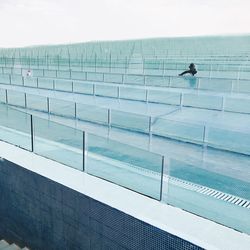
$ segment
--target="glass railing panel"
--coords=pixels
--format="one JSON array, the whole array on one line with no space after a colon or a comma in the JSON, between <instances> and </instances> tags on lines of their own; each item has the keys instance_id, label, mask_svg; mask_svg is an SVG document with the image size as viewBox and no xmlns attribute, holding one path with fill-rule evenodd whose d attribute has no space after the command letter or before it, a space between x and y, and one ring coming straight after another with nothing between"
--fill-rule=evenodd
<instances>
[{"instance_id":1,"label":"glass railing panel","mask_svg":"<svg viewBox=\"0 0 250 250\"><path fill-rule=\"evenodd\" d=\"M44 70L44 76L46 77L50 77L55 78L57 73L56 70L51 70L53 69L49 70Z\"/></svg>"},{"instance_id":2,"label":"glass railing panel","mask_svg":"<svg viewBox=\"0 0 250 250\"><path fill-rule=\"evenodd\" d=\"M99 96L114 97L118 97L118 87L114 86L110 86L101 84L95 84L95 95Z\"/></svg>"},{"instance_id":3,"label":"glass railing panel","mask_svg":"<svg viewBox=\"0 0 250 250\"><path fill-rule=\"evenodd\" d=\"M3 73L6 74L12 74L12 69L10 68L4 67L3 69Z\"/></svg>"},{"instance_id":4,"label":"glass railing panel","mask_svg":"<svg viewBox=\"0 0 250 250\"><path fill-rule=\"evenodd\" d=\"M148 92L148 101L150 102L159 103L175 105L180 105L181 103L181 94L179 93L170 92L159 90L153 90L149 89Z\"/></svg>"},{"instance_id":5,"label":"glass railing panel","mask_svg":"<svg viewBox=\"0 0 250 250\"><path fill-rule=\"evenodd\" d=\"M77 103L76 106L76 117L81 120L87 121L94 122L107 125L108 123L108 109L104 108L96 107L98 106L93 106L82 104Z\"/></svg>"},{"instance_id":6,"label":"glass railing panel","mask_svg":"<svg viewBox=\"0 0 250 250\"><path fill-rule=\"evenodd\" d=\"M23 148L29 150L31 150L31 117L30 115L10 108L6 105L0 105L0 139L7 142Z\"/></svg>"},{"instance_id":7,"label":"glass railing panel","mask_svg":"<svg viewBox=\"0 0 250 250\"><path fill-rule=\"evenodd\" d=\"M196 76L199 77L210 77L211 76L211 72L207 71L203 70L205 71L202 71L198 69L198 72Z\"/></svg>"},{"instance_id":8,"label":"glass railing panel","mask_svg":"<svg viewBox=\"0 0 250 250\"><path fill-rule=\"evenodd\" d=\"M233 82L231 79L215 79L203 78L199 80L201 81L200 82L199 89L211 90L216 91L221 91L230 92L232 90L232 86Z\"/></svg>"},{"instance_id":9,"label":"glass railing panel","mask_svg":"<svg viewBox=\"0 0 250 250\"><path fill-rule=\"evenodd\" d=\"M128 129L134 131L149 133L150 125L150 117L145 115L138 114L125 112L116 110L112 110L111 113L111 126L115 127Z\"/></svg>"},{"instance_id":10,"label":"glass railing panel","mask_svg":"<svg viewBox=\"0 0 250 250\"><path fill-rule=\"evenodd\" d=\"M104 74L100 73L87 72L87 80L92 81L102 82L103 80L103 75Z\"/></svg>"},{"instance_id":11,"label":"glass railing panel","mask_svg":"<svg viewBox=\"0 0 250 250\"><path fill-rule=\"evenodd\" d=\"M24 86L33 87L37 87L37 78L35 77L27 77L29 76L23 78L24 84Z\"/></svg>"},{"instance_id":12,"label":"glass railing panel","mask_svg":"<svg viewBox=\"0 0 250 250\"><path fill-rule=\"evenodd\" d=\"M127 70L124 66L124 69L123 67L119 68L113 68L113 67L109 70L111 71L107 71L110 72L115 73L124 74L128 71Z\"/></svg>"},{"instance_id":13,"label":"glass railing panel","mask_svg":"<svg viewBox=\"0 0 250 250\"><path fill-rule=\"evenodd\" d=\"M140 75L124 75L124 83L127 84L143 85L144 85L144 76Z\"/></svg>"},{"instance_id":14,"label":"glass railing panel","mask_svg":"<svg viewBox=\"0 0 250 250\"><path fill-rule=\"evenodd\" d=\"M42 119L37 117L33 117L34 144L34 152L40 155L59 162L79 170L83 170L83 132L79 130L56 123L49 120Z\"/></svg>"},{"instance_id":15,"label":"glass railing panel","mask_svg":"<svg viewBox=\"0 0 250 250\"><path fill-rule=\"evenodd\" d=\"M94 88L93 90L94 83L90 83L84 82L73 81L73 92L78 93L86 94L91 95L95 94L94 93Z\"/></svg>"},{"instance_id":16,"label":"glass railing panel","mask_svg":"<svg viewBox=\"0 0 250 250\"><path fill-rule=\"evenodd\" d=\"M60 64L58 68L57 66L57 69L65 71L70 70L69 64L68 63L64 65Z\"/></svg>"},{"instance_id":17,"label":"glass railing panel","mask_svg":"<svg viewBox=\"0 0 250 250\"><path fill-rule=\"evenodd\" d=\"M123 78L122 74L106 74L108 73L104 74L104 82L115 83L122 83L122 78Z\"/></svg>"},{"instance_id":18,"label":"glass railing panel","mask_svg":"<svg viewBox=\"0 0 250 250\"><path fill-rule=\"evenodd\" d=\"M210 76L213 78L237 78L237 72L223 71L212 71Z\"/></svg>"},{"instance_id":19,"label":"glass railing panel","mask_svg":"<svg viewBox=\"0 0 250 250\"><path fill-rule=\"evenodd\" d=\"M155 76L162 76L164 74L164 70L162 69L148 69L150 68L146 69L145 67L144 72L144 74Z\"/></svg>"},{"instance_id":20,"label":"glass railing panel","mask_svg":"<svg viewBox=\"0 0 250 250\"><path fill-rule=\"evenodd\" d=\"M227 111L237 112L250 114L250 99L234 98L226 97L225 99L224 110Z\"/></svg>"},{"instance_id":21,"label":"glass railing panel","mask_svg":"<svg viewBox=\"0 0 250 250\"><path fill-rule=\"evenodd\" d=\"M111 69L107 66L108 67L104 66L98 65L100 66L97 65L96 69L95 67L95 72L105 73L110 72L111 72Z\"/></svg>"},{"instance_id":22,"label":"glass railing panel","mask_svg":"<svg viewBox=\"0 0 250 250\"><path fill-rule=\"evenodd\" d=\"M143 65L141 64L132 64L130 63L127 70L127 73L133 75L142 75L143 73Z\"/></svg>"},{"instance_id":23,"label":"glass railing panel","mask_svg":"<svg viewBox=\"0 0 250 250\"><path fill-rule=\"evenodd\" d=\"M12 90L7 90L7 96L8 104L16 106L25 107L25 93Z\"/></svg>"},{"instance_id":24,"label":"glass railing panel","mask_svg":"<svg viewBox=\"0 0 250 250\"><path fill-rule=\"evenodd\" d=\"M49 109L50 113L62 116L74 118L75 116L75 103L70 101L61 100L52 98L49 98Z\"/></svg>"},{"instance_id":25,"label":"glass railing panel","mask_svg":"<svg viewBox=\"0 0 250 250\"><path fill-rule=\"evenodd\" d=\"M71 77L72 79L81 80L86 80L87 79L87 75L86 72L74 71L71 72Z\"/></svg>"},{"instance_id":26,"label":"glass railing panel","mask_svg":"<svg viewBox=\"0 0 250 250\"><path fill-rule=\"evenodd\" d=\"M30 94L26 94L26 104L27 108L40 111L46 112L50 111L48 109L48 104L47 97L35 95Z\"/></svg>"},{"instance_id":27,"label":"glass railing panel","mask_svg":"<svg viewBox=\"0 0 250 250\"><path fill-rule=\"evenodd\" d=\"M206 165L202 163L192 164L173 159L170 159L168 163L168 177L166 182L163 182L163 201L167 203L219 223L235 229L242 232L249 233L250 231L250 223L246 223L246 218L249 217L249 209L238 205L242 201L243 203L250 199L250 184L248 180L242 178L236 178L232 175L233 169L225 174L215 166L211 165ZM232 201L234 197L238 197L234 200L240 200L235 205Z\"/></svg>"},{"instance_id":28,"label":"glass railing panel","mask_svg":"<svg viewBox=\"0 0 250 250\"><path fill-rule=\"evenodd\" d=\"M0 103L6 103L6 90L4 89L0 89Z\"/></svg>"},{"instance_id":29,"label":"glass railing panel","mask_svg":"<svg viewBox=\"0 0 250 250\"><path fill-rule=\"evenodd\" d=\"M231 151L245 154L250 155L250 131L238 130L240 131L224 128L220 128L211 126L207 126L206 129L206 139L207 145L217 148Z\"/></svg>"},{"instance_id":30,"label":"glass railing panel","mask_svg":"<svg viewBox=\"0 0 250 250\"><path fill-rule=\"evenodd\" d=\"M20 68L12 68L12 74L14 74L21 75L22 73L22 69Z\"/></svg>"},{"instance_id":31,"label":"glass railing panel","mask_svg":"<svg viewBox=\"0 0 250 250\"><path fill-rule=\"evenodd\" d=\"M200 94L196 94L184 93L183 98L183 106L193 107L204 108L209 109L222 110L223 102L223 97L221 96L206 95Z\"/></svg>"},{"instance_id":32,"label":"glass railing panel","mask_svg":"<svg viewBox=\"0 0 250 250\"><path fill-rule=\"evenodd\" d=\"M31 71L33 77L43 77L43 69L32 69L32 73Z\"/></svg>"},{"instance_id":33,"label":"glass railing panel","mask_svg":"<svg viewBox=\"0 0 250 250\"><path fill-rule=\"evenodd\" d=\"M180 75L181 71L180 70L172 69L165 69L164 71L165 75L170 76L174 76L174 77L178 76L179 73Z\"/></svg>"},{"instance_id":34,"label":"glass railing panel","mask_svg":"<svg viewBox=\"0 0 250 250\"><path fill-rule=\"evenodd\" d=\"M0 74L0 83L6 84L10 84L10 75L6 74Z\"/></svg>"},{"instance_id":35,"label":"glass railing panel","mask_svg":"<svg viewBox=\"0 0 250 250\"><path fill-rule=\"evenodd\" d=\"M57 90L69 92L72 92L73 88L73 86L71 85L73 85L72 81L59 79L57 79L53 82L55 82L55 89Z\"/></svg>"},{"instance_id":36,"label":"glass railing panel","mask_svg":"<svg viewBox=\"0 0 250 250\"><path fill-rule=\"evenodd\" d=\"M71 77L70 71L67 71L63 70L65 71L60 70L58 71L57 72L57 78L63 78L70 79Z\"/></svg>"},{"instance_id":37,"label":"glass railing panel","mask_svg":"<svg viewBox=\"0 0 250 250\"><path fill-rule=\"evenodd\" d=\"M162 156L127 145L116 141L90 134L88 134L87 139L86 152L87 150L86 172L132 190L143 194L158 200L160 200L161 196L162 159Z\"/></svg>"},{"instance_id":38,"label":"glass railing panel","mask_svg":"<svg viewBox=\"0 0 250 250\"><path fill-rule=\"evenodd\" d=\"M145 79L146 85L151 86L164 86L164 87L169 85L169 79L168 77L158 76L145 76Z\"/></svg>"},{"instance_id":39,"label":"glass railing panel","mask_svg":"<svg viewBox=\"0 0 250 250\"><path fill-rule=\"evenodd\" d=\"M250 80L250 72L248 69L248 73L246 70L246 72L242 71L239 72L237 78L242 79L246 79Z\"/></svg>"},{"instance_id":40,"label":"glass railing panel","mask_svg":"<svg viewBox=\"0 0 250 250\"><path fill-rule=\"evenodd\" d=\"M172 77L170 80L170 87L185 88L197 88L198 84L198 79L195 77L190 76L187 76L183 77Z\"/></svg>"},{"instance_id":41,"label":"glass railing panel","mask_svg":"<svg viewBox=\"0 0 250 250\"><path fill-rule=\"evenodd\" d=\"M54 81L53 79L45 78L38 78L38 87L40 88L49 89L53 89L54 87Z\"/></svg>"},{"instance_id":42,"label":"glass railing panel","mask_svg":"<svg viewBox=\"0 0 250 250\"><path fill-rule=\"evenodd\" d=\"M10 78L11 84L16 85L21 85L22 87L23 83L23 77L18 75L11 75L11 80Z\"/></svg>"},{"instance_id":43,"label":"glass railing panel","mask_svg":"<svg viewBox=\"0 0 250 250\"><path fill-rule=\"evenodd\" d=\"M146 101L146 90L144 89L121 86L120 89L120 98L124 99L133 100Z\"/></svg>"},{"instance_id":44,"label":"glass railing panel","mask_svg":"<svg viewBox=\"0 0 250 250\"><path fill-rule=\"evenodd\" d=\"M244 92L249 93L250 91L250 80L239 80L238 82L238 86L237 91L240 92Z\"/></svg>"},{"instance_id":45,"label":"glass railing panel","mask_svg":"<svg viewBox=\"0 0 250 250\"><path fill-rule=\"evenodd\" d=\"M153 118L152 119L152 134L153 134L169 138L177 139L178 140L196 143L201 144L203 143L204 130L204 126L200 124L195 124L171 120L164 118L159 118L155 117Z\"/></svg>"}]
</instances>

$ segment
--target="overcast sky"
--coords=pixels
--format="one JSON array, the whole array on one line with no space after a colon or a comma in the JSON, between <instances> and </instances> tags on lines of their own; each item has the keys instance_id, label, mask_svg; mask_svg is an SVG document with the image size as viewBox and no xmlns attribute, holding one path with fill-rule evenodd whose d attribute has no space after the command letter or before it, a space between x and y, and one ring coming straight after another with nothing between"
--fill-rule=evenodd
<instances>
[{"instance_id":1,"label":"overcast sky","mask_svg":"<svg viewBox=\"0 0 250 250\"><path fill-rule=\"evenodd\" d=\"M80 42L96 40L113 40L156 37L181 36L206 35L209 34L221 34L250 33L250 0L0 0L0 47L12 47L43 44L51 44Z\"/></svg>"}]
</instances>

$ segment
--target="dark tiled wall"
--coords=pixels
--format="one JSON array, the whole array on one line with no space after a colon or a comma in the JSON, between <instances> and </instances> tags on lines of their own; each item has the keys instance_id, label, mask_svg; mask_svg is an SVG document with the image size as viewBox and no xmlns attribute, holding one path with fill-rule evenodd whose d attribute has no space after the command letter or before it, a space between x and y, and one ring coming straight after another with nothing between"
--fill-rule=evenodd
<instances>
[{"instance_id":1,"label":"dark tiled wall","mask_svg":"<svg viewBox=\"0 0 250 250\"><path fill-rule=\"evenodd\" d=\"M200 249L200 248L188 242L143 222L124 213L50 180L32 172L24 169L8 161L0 161L0 237L23 246L25 245L35 250L51 250L58 249L62 250L67 249L71 250L80 249L86 250L90 249L97 250L101 249L110 250L123 250L127 249L146 250L154 249L161 250L181 249L179 250Z\"/></svg>"}]
</instances>

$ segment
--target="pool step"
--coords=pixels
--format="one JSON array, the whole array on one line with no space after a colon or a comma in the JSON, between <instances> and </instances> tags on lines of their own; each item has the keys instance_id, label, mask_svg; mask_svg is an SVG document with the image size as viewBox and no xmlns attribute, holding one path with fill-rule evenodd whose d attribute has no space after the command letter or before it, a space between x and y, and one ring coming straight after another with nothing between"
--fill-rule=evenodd
<instances>
[{"instance_id":1,"label":"pool step","mask_svg":"<svg viewBox=\"0 0 250 250\"><path fill-rule=\"evenodd\" d=\"M14 244L9 244L7 241L3 240L1 240L0 243L0 250L29 250L27 247L21 248L15 244L13 243Z\"/></svg>"},{"instance_id":2,"label":"pool step","mask_svg":"<svg viewBox=\"0 0 250 250\"><path fill-rule=\"evenodd\" d=\"M169 181L175 185L200 193L204 195L210 196L223 201L231 203L235 205L249 209L250 209L250 201L230 194L224 193L220 191L207 187L206 187L196 184L183 180L173 177L169 177Z\"/></svg>"}]
</instances>

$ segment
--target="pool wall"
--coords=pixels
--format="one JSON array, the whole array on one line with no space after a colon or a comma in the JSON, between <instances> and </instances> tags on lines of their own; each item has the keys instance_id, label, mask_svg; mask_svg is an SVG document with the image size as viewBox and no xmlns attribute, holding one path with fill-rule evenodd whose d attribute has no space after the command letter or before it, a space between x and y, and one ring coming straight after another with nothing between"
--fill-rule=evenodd
<instances>
[{"instance_id":1,"label":"pool wall","mask_svg":"<svg viewBox=\"0 0 250 250\"><path fill-rule=\"evenodd\" d=\"M1 221L0 226L0 236L11 242L15 242L21 246L25 245L32 249L98 249L135 249L139 250L152 249L177 249L184 250L201 248L189 242L150 225L120 211L60 184L17 165L9 161L0 158L0 217Z\"/></svg>"}]
</instances>

